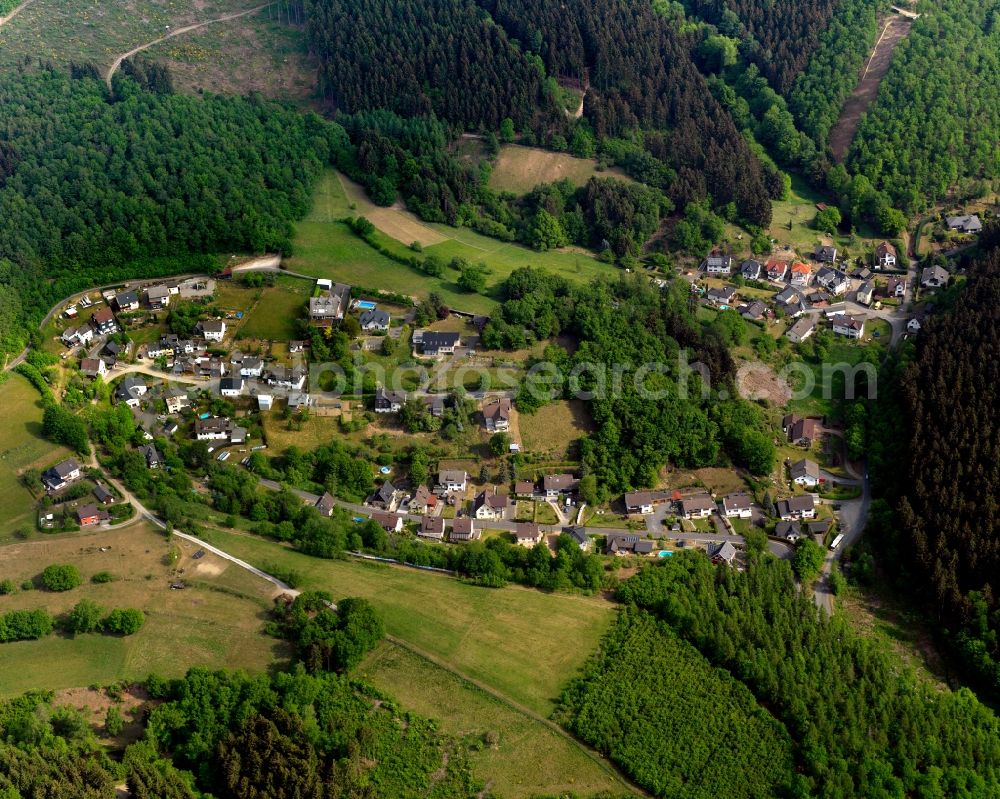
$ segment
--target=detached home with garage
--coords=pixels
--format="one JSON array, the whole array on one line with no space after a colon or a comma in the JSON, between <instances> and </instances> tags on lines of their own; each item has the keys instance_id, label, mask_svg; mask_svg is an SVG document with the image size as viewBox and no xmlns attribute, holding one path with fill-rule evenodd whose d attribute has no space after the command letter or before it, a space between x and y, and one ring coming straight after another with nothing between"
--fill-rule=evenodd
<instances>
[{"instance_id":1,"label":"detached home with garage","mask_svg":"<svg viewBox=\"0 0 1000 799\"><path fill-rule=\"evenodd\" d=\"M812 495L801 495L782 500L776 503L776 509L779 516L782 521L789 521L803 519L811 519L815 517L815 504Z\"/></svg>"},{"instance_id":2,"label":"detached home with garage","mask_svg":"<svg viewBox=\"0 0 1000 799\"><path fill-rule=\"evenodd\" d=\"M713 253L708 256L704 264L704 269L707 274L718 275L728 275L731 273L733 260L731 256L718 253Z\"/></svg>"},{"instance_id":3,"label":"detached home with garage","mask_svg":"<svg viewBox=\"0 0 1000 799\"><path fill-rule=\"evenodd\" d=\"M82 477L81 466L75 459L71 458L60 462L43 473L42 481L48 491L53 492L59 491Z\"/></svg>"},{"instance_id":4,"label":"detached home with garage","mask_svg":"<svg viewBox=\"0 0 1000 799\"><path fill-rule=\"evenodd\" d=\"M684 499L682 499L679 504L680 515L685 519L697 519L709 517L717 508L715 501L707 494L700 494Z\"/></svg>"},{"instance_id":5,"label":"detached home with garage","mask_svg":"<svg viewBox=\"0 0 1000 799\"><path fill-rule=\"evenodd\" d=\"M725 516L729 518L751 518L752 514L752 499L747 493L736 493L727 495L723 500L722 506Z\"/></svg>"},{"instance_id":6,"label":"detached home with garage","mask_svg":"<svg viewBox=\"0 0 1000 799\"><path fill-rule=\"evenodd\" d=\"M791 480L798 485L806 487L814 487L820 483L820 469L817 463L809 459L802 459L793 463L789 467L789 471Z\"/></svg>"},{"instance_id":7,"label":"detached home with garage","mask_svg":"<svg viewBox=\"0 0 1000 799\"><path fill-rule=\"evenodd\" d=\"M875 248L874 255L874 265L876 270L887 269L895 269L897 264L897 252L894 246L887 242L882 242Z\"/></svg>"},{"instance_id":8,"label":"detached home with garage","mask_svg":"<svg viewBox=\"0 0 1000 799\"><path fill-rule=\"evenodd\" d=\"M458 517L453 520L450 535L450 540L455 541L467 541L476 540L481 536L481 532L476 528L475 521L470 517Z\"/></svg>"}]
</instances>

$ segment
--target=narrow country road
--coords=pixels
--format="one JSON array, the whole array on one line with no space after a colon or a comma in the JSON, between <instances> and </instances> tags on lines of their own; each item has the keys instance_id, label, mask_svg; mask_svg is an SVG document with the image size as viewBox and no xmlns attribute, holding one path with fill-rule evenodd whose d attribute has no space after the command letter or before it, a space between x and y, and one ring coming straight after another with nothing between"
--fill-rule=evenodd
<instances>
[{"instance_id":1,"label":"narrow country road","mask_svg":"<svg viewBox=\"0 0 1000 799\"><path fill-rule=\"evenodd\" d=\"M20 13L24 9L35 1L33 0L25 0L25 1L13 9L5 16L0 16L0 27L4 26Z\"/></svg>"},{"instance_id":2,"label":"narrow country road","mask_svg":"<svg viewBox=\"0 0 1000 799\"><path fill-rule=\"evenodd\" d=\"M113 75L125 60L151 47L173 38L205 27L214 24L228 21L243 17L260 11L272 4L268 2L253 8L235 12L212 19L178 28L165 35L154 40L138 46L116 57L106 73L105 79L107 86L111 89Z\"/></svg>"}]
</instances>

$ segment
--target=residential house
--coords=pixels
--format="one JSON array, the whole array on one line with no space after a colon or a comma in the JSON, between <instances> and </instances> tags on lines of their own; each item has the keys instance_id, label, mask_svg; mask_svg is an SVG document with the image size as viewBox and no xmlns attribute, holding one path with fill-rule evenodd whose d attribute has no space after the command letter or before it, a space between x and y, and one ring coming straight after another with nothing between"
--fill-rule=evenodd
<instances>
[{"instance_id":1,"label":"residential house","mask_svg":"<svg viewBox=\"0 0 1000 799\"><path fill-rule=\"evenodd\" d=\"M625 493L624 500L627 513L650 514L654 512L654 507L658 504L668 501L671 497L667 492L661 491L639 491Z\"/></svg>"},{"instance_id":2,"label":"residential house","mask_svg":"<svg viewBox=\"0 0 1000 799\"><path fill-rule=\"evenodd\" d=\"M808 297L809 302L811 307L819 309L828 307L833 299L833 296L823 289L819 289L811 293Z\"/></svg>"},{"instance_id":3,"label":"residential house","mask_svg":"<svg viewBox=\"0 0 1000 799\"><path fill-rule=\"evenodd\" d=\"M129 376L118 383L114 394L116 401L125 403L130 407L135 408L139 407L141 399L148 391L147 387L143 380L137 376Z\"/></svg>"},{"instance_id":4,"label":"residential house","mask_svg":"<svg viewBox=\"0 0 1000 799\"><path fill-rule=\"evenodd\" d=\"M820 285L827 291L835 296L841 295L847 292L850 284L848 276L841 270L828 267L824 267L816 274L816 282Z\"/></svg>"},{"instance_id":5,"label":"residential house","mask_svg":"<svg viewBox=\"0 0 1000 799\"><path fill-rule=\"evenodd\" d=\"M229 439L230 443L236 445L245 444L247 440L248 434L247 428L238 426L235 426L231 428Z\"/></svg>"},{"instance_id":6,"label":"residential house","mask_svg":"<svg viewBox=\"0 0 1000 799\"><path fill-rule=\"evenodd\" d=\"M511 500L505 495L500 495L491 489L485 489L476 496L473 505L473 516L479 520L501 520L506 518L511 507Z\"/></svg>"},{"instance_id":7,"label":"residential house","mask_svg":"<svg viewBox=\"0 0 1000 799\"><path fill-rule=\"evenodd\" d=\"M78 329L75 327L69 327L64 330L60 337L61 342L68 347L79 343L78 336Z\"/></svg>"},{"instance_id":8,"label":"residential house","mask_svg":"<svg viewBox=\"0 0 1000 799\"><path fill-rule=\"evenodd\" d=\"M681 500L679 504L680 515L685 519L696 519L705 518L711 515L716 509L716 504L712 497L707 494L699 494Z\"/></svg>"},{"instance_id":9,"label":"residential house","mask_svg":"<svg viewBox=\"0 0 1000 799\"><path fill-rule=\"evenodd\" d=\"M793 286L802 287L808 286L812 278L812 272L810 267L806 264L799 262L794 262L791 267L791 273L790 282Z\"/></svg>"},{"instance_id":10,"label":"residential house","mask_svg":"<svg viewBox=\"0 0 1000 799\"><path fill-rule=\"evenodd\" d=\"M260 411L269 411L273 406L274 396L269 393L256 393L256 399L259 412Z\"/></svg>"},{"instance_id":11,"label":"residential house","mask_svg":"<svg viewBox=\"0 0 1000 799\"><path fill-rule=\"evenodd\" d=\"M256 357L245 357L240 364L239 371L242 378L259 378L263 375L264 364L263 359Z\"/></svg>"},{"instance_id":12,"label":"residential house","mask_svg":"<svg viewBox=\"0 0 1000 799\"><path fill-rule=\"evenodd\" d=\"M886 287L886 296L890 298L903 298L905 295L905 280L891 276L887 282Z\"/></svg>"},{"instance_id":13,"label":"residential house","mask_svg":"<svg viewBox=\"0 0 1000 799\"><path fill-rule=\"evenodd\" d=\"M803 533L800 525L798 521L780 521L776 524L774 535L787 541L793 543L803 537Z\"/></svg>"},{"instance_id":14,"label":"residential house","mask_svg":"<svg viewBox=\"0 0 1000 799\"><path fill-rule=\"evenodd\" d=\"M116 363L119 357L127 356L130 347L129 343L123 344L117 341L111 340L106 342L100 353L106 357L110 364Z\"/></svg>"},{"instance_id":15,"label":"residential house","mask_svg":"<svg viewBox=\"0 0 1000 799\"><path fill-rule=\"evenodd\" d=\"M170 298L170 292L167 287L160 285L156 285L146 288L146 304L153 310L161 310L169 306Z\"/></svg>"},{"instance_id":16,"label":"residential house","mask_svg":"<svg viewBox=\"0 0 1000 799\"><path fill-rule=\"evenodd\" d=\"M287 397L286 401L288 409L309 409L313 404L313 400L310 394L302 392L290 392Z\"/></svg>"},{"instance_id":17,"label":"residential house","mask_svg":"<svg viewBox=\"0 0 1000 799\"><path fill-rule=\"evenodd\" d=\"M800 343L806 339L814 333L816 326L815 320L808 318L803 318L796 321L788 330L785 335L788 339L794 343Z\"/></svg>"},{"instance_id":18,"label":"residential house","mask_svg":"<svg viewBox=\"0 0 1000 799\"><path fill-rule=\"evenodd\" d=\"M288 352L291 354L295 354L304 352L306 348L306 342L301 340L288 341Z\"/></svg>"},{"instance_id":19,"label":"residential house","mask_svg":"<svg viewBox=\"0 0 1000 799\"><path fill-rule=\"evenodd\" d=\"M423 354L429 356L436 356L454 353L456 347L460 346L461 342L460 334L456 332L441 332L425 331L422 336L421 345Z\"/></svg>"},{"instance_id":20,"label":"residential house","mask_svg":"<svg viewBox=\"0 0 1000 799\"><path fill-rule=\"evenodd\" d=\"M417 489L409 504L410 513L427 514L431 512L436 508L438 501L437 497L424 485L420 485Z\"/></svg>"},{"instance_id":21,"label":"residential house","mask_svg":"<svg viewBox=\"0 0 1000 799\"><path fill-rule=\"evenodd\" d=\"M376 413L395 413L399 412L406 401L406 393L402 391L390 391L379 385L376 390L374 402L374 409Z\"/></svg>"},{"instance_id":22,"label":"residential house","mask_svg":"<svg viewBox=\"0 0 1000 799\"><path fill-rule=\"evenodd\" d=\"M390 325L390 314L385 311L377 309L371 309L362 312L359 319L361 330L365 332L388 332Z\"/></svg>"},{"instance_id":23,"label":"residential house","mask_svg":"<svg viewBox=\"0 0 1000 799\"><path fill-rule=\"evenodd\" d=\"M707 292L707 299L712 303L719 306L727 306L731 304L737 293L736 288L731 286L724 286L720 288L710 288Z\"/></svg>"},{"instance_id":24,"label":"residential house","mask_svg":"<svg viewBox=\"0 0 1000 799\"><path fill-rule=\"evenodd\" d=\"M706 259L703 265L705 272L709 274L720 275L730 275L733 261L732 256L719 253L712 253Z\"/></svg>"},{"instance_id":25,"label":"residential house","mask_svg":"<svg viewBox=\"0 0 1000 799\"><path fill-rule=\"evenodd\" d=\"M391 481L385 480L382 484L376 491L369 501L370 505L389 511L394 510L396 505L399 493Z\"/></svg>"},{"instance_id":26,"label":"residential house","mask_svg":"<svg viewBox=\"0 0 1000 799\"><path fill-rule=\"evenodd\" d=\"M342 284L336 284L326 293L309 299L309 316L312 323L320 326L327 327L343 319L350 302L350 287Z\"/></svg>"},{"instance_id":27,"label":"residential house","mask_svg":"<svg viewBox=\"0 0 1000 799\"><path fill-rule=\"evenodd\" d=\"M226 333L226 323L222 320L202 320L197 327L201 335L206 341L217 342L222 342Z\"/></svg>"},{"instance_id":28,"label":"residential house","mask_svg":"<svg viewBox=\"0 0 1000 799\"><path fill-rule=\"evenodd\" d=\"M745 280L750 281L759 280L763 271L763 268L760 262L754 259L749 259L742 262L740 271Z\"/></svg>"},{"instance_id":29,"label":"residential house","mask_svg":"<svg viewBox=\"0 0 1000 799\"><path fill-rule=\"evenodd\" d=\"M833 523L832 519L827 518L810 521L805 524L805 529L810 535L819 536L821 537L826 535Z\"/></svg>"},{"instance_id":30,"label":"residential house","mask_svg":"<svg viewBox=\"0 0 1000 799\"><path fill-rule=\"evenodd\" d=\"M895 269L897 262L897 252L894 246L887 242L882 242L875 248L874 255L874 265L877 270L882 269Z\"/></svg>"},{"instance_id":31,"label":"residential house","mask_svg":"<svg viewBox=\"0 0 1000 799\"><path fill-rule=\"evenodd\" d=\"M482 532L476 529L474 520L470 517L466 516L453 519L450 535L450 541L469 541L479 539Z\"/></svg>"},{"instance_id":32,"label":"residential house","mask_svg":"<svg viewBox=\"0 0 1000 799\"><path fill-rule=\"evenodd\" d=\"M324 492L319 498L314 505L315 509L322 515L328 517L332 517L336 504L334 497L328 492Z\"/></svg>"},{"instance_id":33,"label":"residential house","mask_svg":"<svg viewBox=\"0 0 1000 799\"><path fill-rule=\"evenodd\" d=\"M386 532L393 533L398 533L402 531L403 527L403 522L402 517L396 514L387 512L376 511L372 513L370 518L381 526Z\"/></svg>"},{"instance_id":34,"label":"residential house","mask_svg":"<svg viewBox=\"0 0 1000 799\"><path fill-rule=\"evenodd\" d=\"M533 496L535 492L535 486L533 482L524 480L515 481L514 490L514 496L529 498Z\"/></svg>"},{"instance_id":35,"label":"residential house","mask_svg":"<svg viewBox=\"0 0 1000 799\"><path fill-rule=\"evenodd\" d=\"M185 408L190 407L190 398L186 392L178 388L171 388L163 395L168 413L178 413Z\"/></svg>"},{"instance_id":36,"label":"residential house","mask_svg":"<svg viewBox=\"0 0 1000 799\"><path fill-rule=\"evenodd\" d=\"M537 523L520 522L515 524L514 535L517 545L527 547L533 547L542 541L543 535Z\"/></svg>"},{"instance_id":37,"label":"residential house","mask_svg":"<svg viewBox=\"0 0 1000 799\"><path fill-rule=\"evenodd\" d=\"M420 398L433 418L438 418L442 417L445 409L445 398L440 395L427 395Z\"/></svg>"},{"instance_id":38,"label":"residential house","mask_svg":"<svg viewBox=\"0 0 1000 799\"><path fill-rule=\"evenodd\" d=\"M763 319L767 312L767 307L761 300L754 300L754 301L740 308L740 313L743 318L752 321L757 321Z\"/></svg>"},{"instance_id":39,"label":"residential house","mask_svg":"<svg viewBox=\"0 0 1000 799\"><path fill-rule=\"evenodd\" d=\"M982 231L982 224L978 215L974 214L964 215L947 217L947 226L949 230L953 230L965 233L978 233Z\"/></svg>"},{"instance_id":40,"label":"residential house","mask_svg":"<svg viewBox=\"0 0 1000 799\"><path fill-rule=\"evenodd\" d=\"M950 274L942 267L935 265L923 269L921 276L921 286L928 288L938 288L947 284Z\"/></svg>"},{"instance_id":41,"label":"residential house","mask_svg":"<svg viewBox=\"0 0 1000 799\"><path fill-rule=\"evenodd\" d=\"M713 562L717 565L723 563L731 566L738 552L730 541L726 541L720 544L709 545L708 552Z\"/></svg>"},{"instance_id":42,"label":"residential house","mask_svg":"<svg viewBox=\"0 0 1000 799\"><path fill-rule=\"evenodd\" d=\"M799 299L799 293L795 288L788 286L776 295L775 300L779 305L786 305Z\"/></svg>"},{"instance_id":43,"label":"residential house","mask_svg":"<svg viewBox=\"0 0 1000 799\"><path fill-rule=\"evenodd\" d=\"M420 537L438 540L444 540L445 522L444 518L433 516L425 515L421 517L418 533Z\"/></svg>"},{"instance_id":44,"label":"residential house","mask_svg":"<svg viewBox=\"0 0 1000 799\"><path fill-rule=\"evenodd\" d=\"M579 480L571 474L565 472L560 474L548 475L543 476L543 490L547 498L554 498L573 491L578 487Z\"/></svg>"},{"instance_id":45,"label":"residential house","mask_svg":"<svg viewBox=\"0 0 1000 799\"><path fill-rule=\"evenodd\" d=\"M747 493L736 493L727 495L723 500L722 506L725 516L729 518L751 518L752 514L752 499Z\"/></svg>"},{"instance_id":46,"label":"residential house","mask_svg":"<svg viewBox=\"0 0 1000 799\"><path fill-rule=\"evenodd\" d=\"M487 432L493 433L498 432L505 432L509 430L510 418L512 404L510 399L505 397L487 399L482 410L484 418Z\"/></svg>"},{"instance_id":47,"label":"residential house","mask_svg":"<svg viewBox=\"0 0 1000 799\"><path fill-rule=\"evenodd\" d=\"M227 418L223 417L207 417L209 418L195 420L195 435L197 440L202 441L208 441L225 440L229 438L233 428L231 421Z\"/></svg>"},{"instance_id":48,"label":"residential house","mask_svg":"<svg viewBox=\"0 0 1000 799\"><path fill-rule=\"evenodd\" d=\"M144 458L148 469L158 469L164 462L164 456L152 445L145 445L138 450Z\"/></svg>"},{"instance_id":49,"label":"residential house","mask_svg":"<svg viewBox=\"0 0 1000 799\"><path fill-rule=\"evenodd\" d=\"M790 414L783 417L782 428L791 443L808 448L820 436L820 420L800 417L794 414Z\"/></svg>"},{"instance_id":50,"label":"residential house","mask_svg":"<svg viewBox=\"0 0 1000 799\"><path fill-rule=\"evenodd\" d=\"M907 324L907 328L908 332L916 334L921 328L921 324L918 319L912 317Z\"/></svg>"},{"instance_id":51,"label":"residential house","mask_svg":"<svg viewBox=\"0 0 1000 799\"><path fill-rule=\"evenodd\" d=\"M814 255L814 259L822 263L836 263L837 249L831 246L819 246Z\"/></svg>"},{"instance_id":52,"label":"residential house","mask_svg":"<svg viewBox=\"0 0 1000 799\"><path fill-rule=\"evenodd\" d=\"M582 551L589 551L592 545L592 539L581 529L576 527L572 527L565 531L567 535L569 535Z\"/></svg>"},{"instance_id":53,"label":"residential house","mask_svg":"<svg viewBox=\"0 0 1000 799\"><path fill-rule=\"evenodd\" d=\"M777 259L769 259L766 263L766 272L768 280L776 281L780 281L784 279L788 271L789 265L788 261Z\"/></svg>"},{"instance_id":54,"label":"residential house","mask_svg":"<svg viewBox=\"0 0 1000 799\"><path fill-rule=\"evenodd\" d=\"M104 376L107 372L107 367L105 361L100 358L83 358L80 364L80 370L83 375L89 378L95 378L99 376Z\"/></svg>"},{"instance_id":55,"label":"residential house","mask_svg":"<svg viewBox=\"0 0 1000 799\"><path fill-rule=\"evenodd\" d=\"M782 500L776 503L776 509L779 516L782 521L786 521L804 519L811 519L815 517L815 504L812 494L805 494Z\"/></svg>"},{"instance_id":56,"label":"residential house","mask_svg":"<svg viewBox=\"0 0 1000 799\"><path fill-rule=\"evenodd\" d=\"M115 499L115 495L112 493L100 483L95 483L92 493L99 502L105 505L114 503Z\"/></svg>"},{"instance_id":57,"label":"residential house","mask_svg":"<svg viewBox=\"0 0 1000 799\"><path fill-rule=\"evenodd\" d=\"M238 397L243 393L244 385L244 381L242 377L236 376L234 377L225 377L220 380L220 393L222 397L233 398Z\"/></svg>"},{"instance_id":58,"label":"residential house","mask_svg":"<svg viewBox=\"0 0 1000 799\"><path fill-rule=\"evenodd\" d=\"M845 314L840 314L832 318L833 333L845 336L849 338L860 339L864 334L865 319Z\"/></svg>"},{"instance_id":59,"label":"residential house","mask_svg":"<svg viewBox=\"0 0 1000 799\"><path fill-rule=\"evenodd\" d=\"M90 322L91 325L97 335L108 335L117 331L117 325L112 312L110 308L105 307L97 310L92 316Z\"/></svg>"},{"instance_id":60,"label":"residential house","mask_svg":"<svg viewBox=\"0 0 1000 799\"><path fill-rule=\"evenodd\" d=\"M42 481L49 492L59 491L81 478L82 474L80 465L73 457L60 462L43 473Z\"/></svg>"},{"instance_id":61,"label":"residential house","mask_svg":"<svg viewBox=\"0 0 1000 799\"><path fill-rule=\"evenodd\" d=\"M167 419L163 424L163 430L168 436L172 436L179 428L179 424L175 421Z\"/></svg>"},{"instance_id":62,"label":"residential house","mask_svg":"<svg viewBox=\"0 0 1000 799\"><path fill-rule=\"evenodd\" d=\"M115 295L114 304L119 312L137 311L139 307L139 298L137 292L133 290L126 290Z\"/></svg>"},{"instance_id":63,"label":"residential house","mask_svg":"<svg viewBox=\"0 0 1000 799\"><path fill-rule=\"evenodd\" d=\"M76 515L78 524L82 527L91 526L110 519L110 515L108 512L98 509L95 505L89 504L81 506L76 509Z\"/></svg>"},{"instance_id":64,"label":"residential house","mask_svg":"<svg viewBox=\"0 0 1000 799\"><path fill-rule=\"evenodd\" d=\"M865 267L861 267L852 272L850 277L864 281L870 280L874 274L871 269Z\"/></svg>"},{"instance_id":65,"label":"residential house","mask_svg":"<svg viewBox=\"0 0 1000 799\"><path fill-rule=\"evenodd\" d=\"M289 367L275 364L264 371L263 378L268 384L291 391L302 391L306 381L306 370L300 365Z\"/></svg>"},{"instance_id":66,"label":"residential house","mask_svg":"<svg viewBox=\"0 0 1000 799\"><path fill-rule=\"evenodd\" d=\"M634 533L617 533L611 532L606 535L606 554L622 557L635 553L635 548L643 538L641 535Z\"/></svg>"},{"instance_id":67,"label":"residential house","mask_svg":"<svg viewBox=\"0 0 1000 799\"><path fill-rule=\"evenodd\" d=\"M467 486L468 478L467 472L463 470L452 470L447 469L439 471L438 480L438 487L445 492L464 492Z\"/></svg>"},{"instance_id":68,"label":"residential house","mask_svg":"<svg viewBox=\"0 0 1000 799\"><path fill-rule=\"evenodd\" d=\"M862 284L857 291L856 298L858 303L866 305L871 305L874 297L874 284L870 281Z\"/></svg>"},{"instance_id":69,"label":"residential house","mask_svg":"<svg viewBox=\"0 0 1000 799\"><path fill-rule=\"evenodd\" d=\"M798 485L806 487L814 487L820 483L820 468L817 463L809 459L802 459L793 463L789 467L789 472L791 480Z\"/></svg>"}]
</instances>

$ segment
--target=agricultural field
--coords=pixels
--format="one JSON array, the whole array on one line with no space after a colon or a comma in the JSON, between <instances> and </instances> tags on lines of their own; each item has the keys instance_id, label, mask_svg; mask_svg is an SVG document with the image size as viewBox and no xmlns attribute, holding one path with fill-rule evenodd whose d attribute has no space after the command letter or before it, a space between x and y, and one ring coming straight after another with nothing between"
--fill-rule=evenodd
<instances>
[{"instance_id":1,"label":"agricultural field","mask_svg":"<svg viewBox=\"0 0 1000 799\"><path fill-rule=\"evenodd\" d=\"M296 338L297 329L296 321L306 316L306 307L313 285L310 281L280 275L274 286L264 288L243 319L236 335L238 339L258 339L274 341L287 341Z\"/></svg>"},{"instance_id":2,"label":"agricultural field","mask_svg":"<svg viewBox=\"0 0 1000 799\"><path fill-rule=\"evenodd\" d=\"M282 263L290 271L371 288L382 288L421 299L431 292L438 292L449 306L473 313L489 313L495 302L488 296L465 292L456 285L458 273L448 268L440 279L426 276L381 254L351 232L347 225L337 220L350 215L367 215L378 228L375 238L378 242L405 257L415 255L408 245L419 238L437 242L423 248L423 255L435 254L446 262L456 257L485 263L490 271L487 293L518 267L535 266L576 281L588 281L600 275L614 274L615 269L586 254L557 251L539 253L515 244L492 239L467 229L420 222L412 214L398 209L375 209L362 197L352 196L350 187L336 184L337 176L330 173L319 184L312 213L296 226L293 255Z\"/></svg>"},{"instance_id":3,"label":"agricultural field","mask_svg":"<svg viewBox=\"0 0 1000 799\"><path fill-rule=\"evenodd\" d=\"M317 559L258 538L213 529L207 539L230 553L258 566L269 565L285 570L294 570L302 576L302 589L326 589L336 597L357 596L368 598L382 615L388 633L472 679L477 680L539 715L549 717L562 684L579 669L613 619L613 607L602 599L562 594L550 594L515 586L488 590L442 575L423 573L412 569L360 562Z\"/></svg>"},{"instance_id":4,"label":"agricultural field","mask_svg":"<svg viewBox=\"0 0 1000 799\"><path fill-rule=\"evenodd\" d=\"M592 177L612 177L631 182L630 178L618 169L601 170L594 159L577 158L568 154L517 145L504 145L494 161L489 184L492 189L512 192L519 195L529 192L537 185L566 179L581 187Z\"/></svg>"},{"instance_id":5,"label":"agricultural field","mask_svg":"<svg viewBox=\"0 0 1000 799\"><path fill-rule=\"evenodd\" d=\"M84 597L106 607L138 607L146 613L147 623L136 635L124 638L90 634L72 638L54 634L41 640L3 644L4 679L0 691L6 697L30 690L56 690L121 680L140 680L152 672L171 677L181 676L189 667L199 665L260 671L285 654L280 642L263 636L263 628L274 591L273 586L210 554L194 561L191 557L198 547L180 539L171 540L142 522L116 530L42 537L5 546L0 551L3 579L12 579L17 583L34 578L51 563L73 563L79 568L85 584L61 594L31 589L0 598L0 611L43 607L55 615L66 611ZM88 581L97 571L110 571L116 581L97 585ZM170 590L171 581L182 579L189 585L183 590ZM172 550L179 557L174 564Z\"/></svg>"},{"instance_id":6,"label":"agricultural field","mask_svg":"<svg viewBox=\"0 0 1000 799\"><path fill-rule=\"evenodd\" d=\"M592 429L592 423L585 402L581 400L560 401L547 403L532 414L518 414L522 448L526 451L554 460L564 460L568 455L567 448L575 440L588 434Z\"/></svg>"},{"instance_id":7,"label":"agricultural field","mask_svg":"<svg viewBox=\"0 0 1000 799\"><path fill-rule=\"evenodd\" d=\"M255 7L255 0L144 0L140 14L131 3L105 3L98 0L33 0L0 31L0 65L13 65L27 58L34 60L39 59L59 65L88 62L96 64L104 71L118 55L163 36L171 29L206 21L227 13Z\"/></svg>"},{"instance_id":8,"label":"agricultural field","mask_svg":"<svg viewBox=\"0 0 1000 799\"><path fill-rule=\"evenodd\" d=\"M404 709L437 720L443 732L463 739L495 734L496 744L470 753L474 773L487 783L490 791L506 799L524 799L541 794L562 796L572 792L585 797L601 791L624 792L624 787L606 765L591 758L586 751L544 724L524 714L471 684L398 645L385 642L368 657L354 674L395 698Z\"/></svg>"},{"instance_id":9,"label":"agricultural field","mask_svg":"<svg viewBox=\"0 0 1000 799\"><path fill-rule=\"evenodd\" d=\"M314 97L316 67L308 53L303 29L278 21L273 9L265 9L255 14L211 25L158 44L144 51L144 57L168 65L176 89L194 93L208 92L220 94L244 95L253 91L269 98L307 106ZM253 7L253 2L247 1L246 7Z\"/></svg>"},{"instance_id":10,"label":"agricultural field","mask_svg":"<svg viewBox=\"0 0 1000 799\"><path fill-rule=\"evenodd\" d=\"M68 451L41 438L42 408L39 393L21 375L13 374L0 386L0 403L4 409L5 422L0 428L0 542L9 541L14 530L24 527L34 531L35 523L32 494L19 482L19 472L29 468L44 469L69 455Z\"/></svg>"}]
</instances>

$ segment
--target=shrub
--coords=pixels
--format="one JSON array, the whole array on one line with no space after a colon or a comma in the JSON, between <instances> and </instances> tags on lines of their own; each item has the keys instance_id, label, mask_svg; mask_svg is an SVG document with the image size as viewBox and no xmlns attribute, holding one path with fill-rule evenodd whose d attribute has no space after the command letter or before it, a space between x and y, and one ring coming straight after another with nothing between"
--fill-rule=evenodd
<instances>
[{"instance_id":1,"label":"shrub","mask_svg":"<svg viewBox=\"0 0 1000 799\"><path fill-rule=\"evenodd\" d=\"M0 582L0 595L8 595L14 593L17 589L16 583L10 579L5 579Z\"/></svg>"},{"instance_id":2,"label":"shrub","mask_svg":"<svg viewBox=\"0 0 1000 799\"><path fill-rule=\"evenodd\" d=\"M83 599L76 604L66 617L64 624L66 631L74 635L94 632L100 624L104 610L90 599Z\"/></svg>"},{"instance_id":3,"label":"shrub","mask_svg":"<svg viewBox=\"0 0 1000 799\"><path fill-rule=\"evenodd\" d=\"M71 564L54 564L46 567L41 576L42 586L51 591L65 591L73 589L82 583L82 579L76 567Z\"/></svg>"},{"instance_id":4,"label":"shrub","mask_svg":"<svg viewBox=\"0 0 1000 799\"><path fill-rule=\"evenodd\" d=\"M120 711L117 707L112 706L108 708L105 718L105 730L110 737L117 737L124 730L125 721Z\"/></svg>"},{"instance_id":5,"label":"shrub","mask_svg":"<svg viewBox=\"0 0 1000 799\"><path fill-rule=\"evenodd\" d=\"M128 636L138 632L145 623L145 615L141 610L132 608L113 609L102 622L101 627L104 632L117 635Z\"/></svg>"},{"instance_id":6,"label":"shrub","mask_svg":"<svg viewBox=\"0 0 1000 799\"><path fill-rule=\"evenodd\" d=\"M94 574L91 578L92 583L98 584L111 583L115 578L109 571L101 571Z\"/></svg>"}]
</instances>

